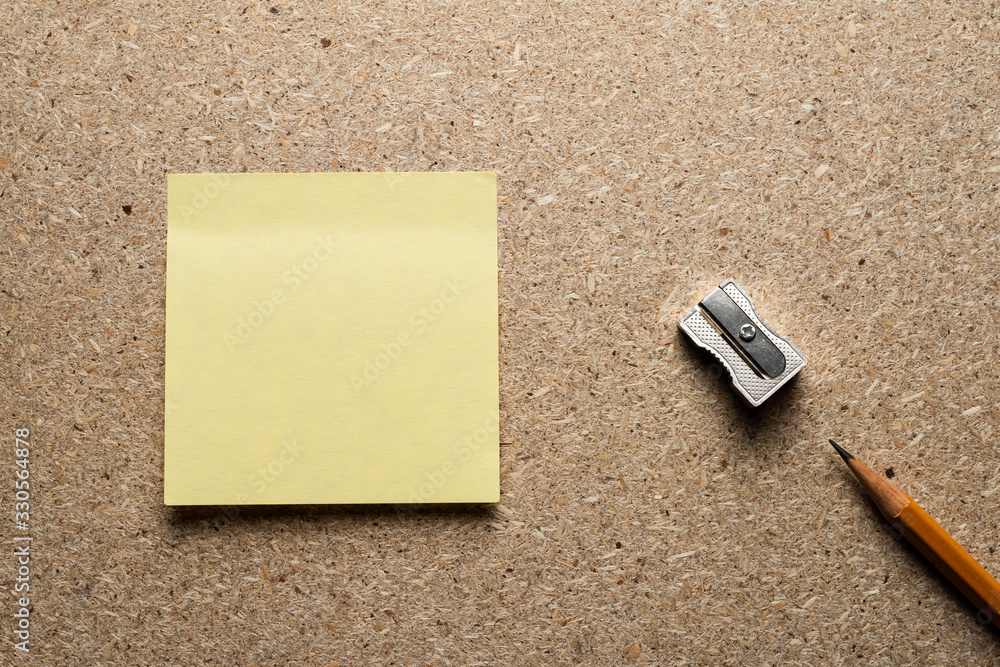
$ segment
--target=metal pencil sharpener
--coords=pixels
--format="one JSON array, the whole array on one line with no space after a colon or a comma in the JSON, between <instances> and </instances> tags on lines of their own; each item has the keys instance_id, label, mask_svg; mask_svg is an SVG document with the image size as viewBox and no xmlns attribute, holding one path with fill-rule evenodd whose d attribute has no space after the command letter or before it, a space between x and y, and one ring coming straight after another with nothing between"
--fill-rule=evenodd
<instances>
[{"instance_id":1,"label":"metal pencil sharpener","mask_svg":"<svg viewBox=\"0 0 1000 667\"><path fill-rule=\"evenodd\" d=\"M693 342L711 353L723 364L730 374L733 386L746 403L754 407L759 406L806 365L806 358L792 342L775 332L759 318L750 297L730 278L716 288L679 322L680 328Z\"/></svg>"}]
</instances>

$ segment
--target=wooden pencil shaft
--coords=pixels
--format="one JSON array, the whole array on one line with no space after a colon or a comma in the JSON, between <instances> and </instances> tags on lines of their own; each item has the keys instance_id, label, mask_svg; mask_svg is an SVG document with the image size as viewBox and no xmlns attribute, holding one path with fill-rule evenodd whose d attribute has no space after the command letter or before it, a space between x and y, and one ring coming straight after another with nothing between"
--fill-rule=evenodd
<instances>
[{"instance_id":1,"label":"wooden pencil shaft","mask_svg":"<svg viewBox=\"0 0 1000 667\"><path fill-rule=\"evenodd\" d=\"M858 479L884 515L890 519L894 518L912 499L904 492L863 463L853 458L847 464Z\"/></svg>"}]
</instances>

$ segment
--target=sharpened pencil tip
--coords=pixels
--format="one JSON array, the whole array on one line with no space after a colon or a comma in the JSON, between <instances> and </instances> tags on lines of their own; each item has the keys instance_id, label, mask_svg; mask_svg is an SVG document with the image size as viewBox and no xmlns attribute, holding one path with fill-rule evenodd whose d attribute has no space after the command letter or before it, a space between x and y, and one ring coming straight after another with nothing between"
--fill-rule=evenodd
<instances>
[{"instance_id":1,"label":"sharpened pencil tip","mask_svg":"<svg viewBox=\"0 0 1000 667\"><path fill-rule=\"evenodd\" d=\"M855 458L834 441L830 438L829 442L837 451L845 462Z\"/></svg>"}]
</instances>

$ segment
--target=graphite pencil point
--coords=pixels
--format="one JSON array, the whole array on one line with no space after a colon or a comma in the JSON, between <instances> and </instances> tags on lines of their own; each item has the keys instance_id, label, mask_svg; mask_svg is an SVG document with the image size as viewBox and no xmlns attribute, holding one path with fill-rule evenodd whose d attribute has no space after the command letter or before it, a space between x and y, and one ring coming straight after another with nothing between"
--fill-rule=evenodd
<instances>
[{"instance_id":1,"label":"graphite pencil point","mask_svg":"<svg viewBox=\"0 0 1000 667\"><path fill-rule=\"evenodd\" d=\"M831 438L829 441L837 451L845 462L855 458L834 441Z\"/></svg>"}]
</instances>

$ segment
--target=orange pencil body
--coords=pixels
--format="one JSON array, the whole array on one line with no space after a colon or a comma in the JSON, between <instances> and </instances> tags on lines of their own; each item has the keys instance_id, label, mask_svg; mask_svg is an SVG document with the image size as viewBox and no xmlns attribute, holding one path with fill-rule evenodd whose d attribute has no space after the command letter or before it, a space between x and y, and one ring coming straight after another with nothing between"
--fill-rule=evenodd
<instances>
[{"instance_id":1,"label":"orange pencil body","mask_svg":"<svg viewBox=\"0 0 1000 667\"><path fill-rule=\"evenodd\" d=\"M929 515L913 499L896 517L887 517L896 529L945 575L979 610L979 619L985 622L991 621L1000 629L1000 583L992 576Z\"/></svg>"}]
</instances>

